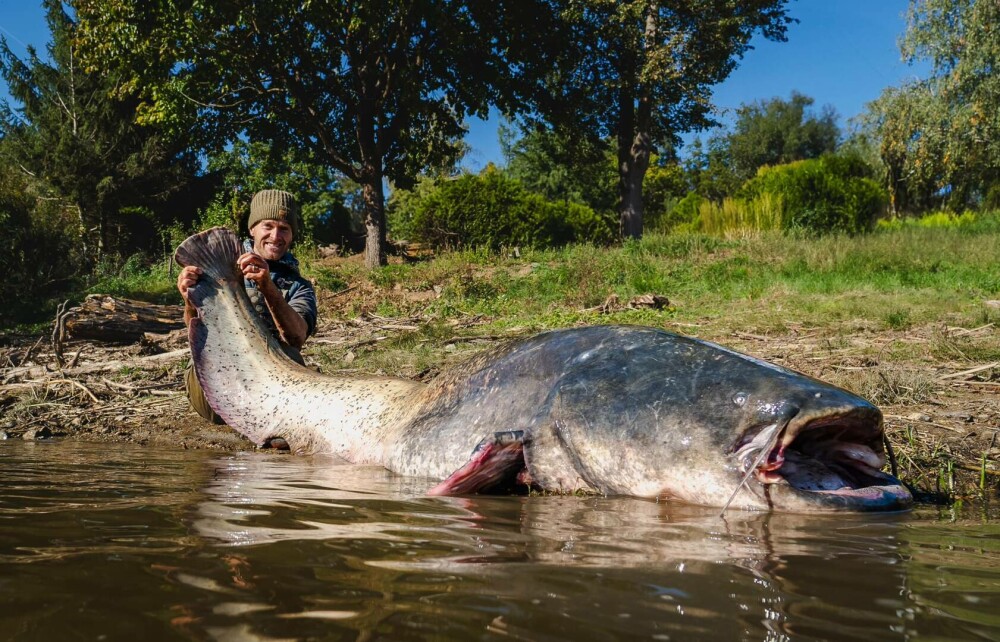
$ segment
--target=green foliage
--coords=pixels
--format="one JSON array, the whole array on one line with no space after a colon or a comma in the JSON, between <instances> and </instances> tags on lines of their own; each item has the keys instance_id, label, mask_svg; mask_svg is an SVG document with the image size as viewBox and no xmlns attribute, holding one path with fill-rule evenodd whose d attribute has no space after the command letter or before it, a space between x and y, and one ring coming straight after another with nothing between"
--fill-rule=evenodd
<instances>
[{"instance_id":1,"label":"green foliage","mask_svg":"<svg viewBox=\"0 0 1000 642\"><path fill-rule=\"evenodd\" d=\"M643 223L642 185L655 149L674 149L679 133L711 124L710 88L725 79L748 48L755 33L774 40L783 40L788 19L784 0L754 0L750 2L718 2L714 0L663 0L659 2L577 2L553 3L562 21L540 39L546 46L535 45L543 55L526 56L521 68L538 81L526 119L543 120L577 136L616 141L616 165L619 175L619 210L622 234L634 238L642 235Z\"/></svg>"},{"instance_id":2,"label":"green foliage","mask_svg":"<svg viewBox=\"0 0 1000 642\"><path fill-rule=\"evenodd\" d=\"M745 184L740 193L748 201L760 199L766 194L779 199L782 207L781 225L783 229L795 229L819 233L835 231L853 233L866 231L872 228L886 201L885 193L876 182L867 176L870 171L861 159L850 156L827 155L821 158L801 161L779 166L761 168L756 176Z\"/></svg>"},{"instance_id":3,"label":"green foliage","mask_svg":"<svg viewBox=\"0 0 1000 642\"><path fill-rule=\"evenodd\" d=\"M80 225L75 212L50 199L39 199L39 186L19 169L3 161L2 151L7 142L0 139L0 227L3 231L5 247L0 254L0 272L8 276L5 287L8 296L6 304L0 308L0 321L24 320L43 313L46 300L69 286L80 270L83 259L80 249Z\"/></svg>"},{"instance_id":4,"label":"green foliage","mask_svg":"<svg viewBox=\"0 0 1000 642\"><path fill-rule=\"evenodd\" d=\"M584 205L571 202L552 202L529 192L517 181L507 177L497 169L489 167L479 175L468 175L440 181L419 198L406 201L407 212L398 218L407 218L413 239L437 247L487 247L495 250L504 247L551 247L573 242L608 243L614 238L613 223L609 216L602 216Z\"/></svg>"},{"instance_id":5,"label":"green foliage","mask_svg":"<svg viewBox=\"0 0 1000 642\"><path fill-rule=\"evenodd\" d=\"M739 237L752 236L762 232L782 229L785 210L782 195L765 191L748 200L727 198L720 203L706 200L699 205L697 224L698 231L708 235L724 237Z\"/></svg>"},{"instance_id":6,"label":"green foliage","mask_svg":"<svg viewBox=\"0 0 1000 642\"><path fill-rule=\"evenodd\" d=\"M586 205L596 211L609 212L615 209L617 173L614 158L609 145L604 141L594 141L577 133L547 128L522 129L516 139L513 129L505 127L501 129L501 143L506 163L505 172L528 190L538 194L551 201L568 201Z\"/></svg>"},{"instance_id":7,"label":"green foliage","mask_svg":"<svg viewBox=\"0 0 1000 642\"><path fill-rule=\"evenodd\" d=\"M937 211L918 217L901 218L897 217L878 220L876 231L896 231L911 228L936 229L950 229L973 233L980 233L1000 229L1000 215L995 211L978 213L970 211L966 211L959 214L947 211Z\"/></svg>"},{"instance_id":8,"label":"green foliage","mask_svg":"<svg viewBox=\"0 0 1000 642\"><path fill-rule=\"evenodd\" d=\"M107 294L164 304L182 303L176 287L176 265L172 273L167 259L150 264L148 260L139 254L134 254L122 263L106 258L96 267L87 293Z\"/></svg>"},{"instance_id":9,"label":"green foliage","mask_svg":"<svg viewBox=\"0 0 1000 642\"><path fill-rule=\"evenodd\" d=\"M342 179L325 165L316 161L313 154L291 149L278 155L269 144L257 142L250 143L240 140L225 151L212 156L208 163L208 170L222 177L219 193L213 201L201 214L195 228L202 229L217 225L226 226L242 235L246 235L246 222L249 215L249 202L255 192L264 189L283 189L294 194L299 205L302 222L298 244L336 244L356 250L363 246L357 240L364 235L362 225L348 208L347 201L358 198L356 189L348 192Z\"/></svg>"},{"instance_id":10,"label":"green foliage","mask_svg":"<svg viewBox=\"0 0 1000 642\"><path fill-rule=\"evenodd\" d=\"M655 224L652 229L656 231L665 232L676 230L692 231L696 229L701 205L708 200L696 191L691 191L675 202L656 218Z\"/></svg>"},{"instance_id":11,"label":"green foliage","mask_svg":"<svg viewBox=\"0 0 1000 642\"><path fill-rule=\"evenodd\" d=\"M643 183L643 192L645 215L644 225L650 229L657 230L664 230L669 229L679 222L679 214L675 214L675 210L688 191L686 178L682 169L676 162L664 162L654 155L650 166L646 173Z\"/></svg>"},{"instance_id":12,"label":"green foliage","mask_svg":"<svg viewBox=\"0 0 1000 642\"><path fill-rule=\"evenodd\" d=\"M928 78L884 91L881 97L873 103L865 121L868 128L881 142L881 154L886 170L884 179L892 197L893 213L918 212L942 207L955 211L978 206L1000 177L1000 77L995 73L1000 60L1000 3L963 0L921 0L910 3L906 32L901 41L902 56L909 62L928 61L932 69Z\"/></svg>"},{"instance_id":13,"label":"green foliage","mask_svg":"<svg viewBox=\"0 0 1000 642\"><path fill-rule=\"evenodd\" d=\"M190 123L197 128L196 143L206 150L218 150L242 136L271 143L279 150L297 148L314 154L314 160L361 185L367 229L366 263L370 268L385 263L385 220L382 193L384 179L405 187L423 169L451 165L462 152L463 119L472 114L484 115L490 101L513 102L510 91L500 91L517 64L506 60L510 51L532 56L535 50L511 48L499 24L530 24L532 13L529 3L465 0L407 3L382 0L355 3L303 2L296 0L197 2L170 0L94 0L79 5L85 59L91 68L105 68L109 76L122 76L128 85L141 89L150 116L166 123ZM198 104L196 118L190 119L189 104Z\"/></svg>"},{"instance_id":14,"label":"green foliage","mask_svg":"<svg viewBox=\"0 0 1000 642\"><path fill-rule=\"evenodd\" d=\"M812 98L793 91L788 101L778 98L742 105L738 108L734 129L724 137L727 159L737 180L744 181L751 179L760 167L790 163L795 161L816 158L835 151L840 136L836 113L827 105L818 116L807 110L814 102Z\"/></svg>"},{"instance_id":15,"label":"green foliage","mask_svg":"<svg viewBox=\"0 0 1000 642\"><path fill-rule=\"evenodd\" d=\"M417 179L411 189L404 189L396 187L391 191L386 213L389 231L396 240L412 240L416 239L413 224L418 209L429 196L439 189L439 184L448 179L444 177L437 178L421 174ZM491 164L487 169L492 172L497 170Z\"/></svg>"},{"instance_id":16,"label":"green foliage","mask_svg":"<svg viewBox=\"0 0 1000 642\"><path fill-rule=\"evenodd\" d=\"M736 195L743 183L753 178L761 167L787 164L795 161L817 158L836 149L840 134L835 112L827 105L818 116L809 110L814 99L794 91L789 100L778 98L741 105L737 110L737 118L731 130L719 129L709 137L706 144L696 138L691 146L684 166L691 186L702 195L718 202Z\"/></svg>"},{"instance_id":17,"label":"green foliage","mask_svg":"<svg viewBox=\"0 0 1000 642\"><path fill-rule=\"evenodd\" d=\"M78 210L81 227L80 248L91 262L105 254L127 253L148 245L157 223L170 221L174 214L167 201L187 185L194 171L194 156L185 152L186 143L166 137L157 128L135 125L137 99L121 88L116 79L80 68L77 38L79 31L76 20L58 0L46 0L44 6L52 37L47 59L30 47L26 61L15 56L4 41L0 41L0 71L18 107L14 108L5 102L0 110L0 133L5 141L5 153L37 177L47 187L47 196L61 198L65 206Z\"/></svg>"}]
</instances>

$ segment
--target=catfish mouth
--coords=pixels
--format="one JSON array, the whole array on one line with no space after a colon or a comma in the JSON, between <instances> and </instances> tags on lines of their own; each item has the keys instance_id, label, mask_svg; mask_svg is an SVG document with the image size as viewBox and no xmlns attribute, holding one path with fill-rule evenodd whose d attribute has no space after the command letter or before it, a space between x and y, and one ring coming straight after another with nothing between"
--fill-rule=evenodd
<instances>
[{"instance_id":1,"label":"catfish mouth","mask_svg":"<svg viewBox=\"0 0 1000 642\"><path fill-rule=\"evenodd\" d=\"M881 416L877 409L861 407L841 413L816 417L795 417L781 430L774 426L775 435L761 444L766 428L760 431L750 439L746 437L736 452L745 472L756 463L753 476L762 486L770 502L795 504L789 508L872 511L902 510L912 505L912 496L897 478L881 470L886 463Z\"/></svg>"}]
</instances>

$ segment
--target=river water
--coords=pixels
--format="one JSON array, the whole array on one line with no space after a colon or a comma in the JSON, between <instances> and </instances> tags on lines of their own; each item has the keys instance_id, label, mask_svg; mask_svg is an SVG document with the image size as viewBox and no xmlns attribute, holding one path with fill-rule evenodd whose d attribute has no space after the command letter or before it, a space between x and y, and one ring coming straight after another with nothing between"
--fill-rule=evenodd
<instances>
[{"instance_id":1,"label":"river water","mask_svg":"<svg viewBox=\"0 0 1000 642\"><path fill-rule=\"evenodd\" d=\"M428 480L398 477L376 468L348 466L320 457L212 453L62 442L0 441L0 640L710 640L800 640L1000 639L1000 513L983 507L924 507L905 514L826 517L732 512L721 518L718 510L626 498L560 497L423 498Z\"/></svg>"}]
</instances>

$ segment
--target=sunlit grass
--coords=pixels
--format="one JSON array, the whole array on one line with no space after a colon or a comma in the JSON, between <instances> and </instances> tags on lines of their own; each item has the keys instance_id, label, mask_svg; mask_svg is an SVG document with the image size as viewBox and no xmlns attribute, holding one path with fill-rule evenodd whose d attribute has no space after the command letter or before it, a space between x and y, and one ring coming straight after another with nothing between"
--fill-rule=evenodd
<instances>
[{"instance_id":1,"label":"sunlit grass","mask_svg":"<svg viewBox=\"0 0 1000 642\"><path fill-rule=\"evenodd\" d=\"M626 322L708 322L720 328L779 328L792 324L900 330L928 322L974 323L991 317L983 302L1000 294L1000 233L970 234L954 228L904 227L861 236L796 237L776 232L762 232L752 237L724 240L702 235L674 236L648 233L642 240L607 249L580 244L557 250L527 250L514 255L472 251L446 253L426 262L390 265L368 273L354 266L329 277L339 285L366 280L383 291L435 289L439 294L430 301L411 304L394 300L381 309L386 316L420 313L441 317L468 314L488 315L499 326L522 325L547 327L612 319L591 310L615 294L622 302L643 294L660 294L672 300L671 308L658 311L626 311L612 318Z\"/></svg>"}]
</instances>

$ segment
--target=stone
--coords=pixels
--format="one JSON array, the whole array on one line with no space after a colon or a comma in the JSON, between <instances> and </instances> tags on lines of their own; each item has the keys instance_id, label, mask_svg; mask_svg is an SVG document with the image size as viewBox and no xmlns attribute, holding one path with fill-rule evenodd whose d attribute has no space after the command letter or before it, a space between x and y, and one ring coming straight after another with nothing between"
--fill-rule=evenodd
<instances>
[{"instance_id":1,"label":"stone","mask_svg":"<svg viewBox=\"0 0 1000 642\"><path fill-rule=\"evenodd\" d=\"M43 440L53 437L50 429L46 427L27 430L21 437L26 441Z\"/></svg>"}]
</instances>

